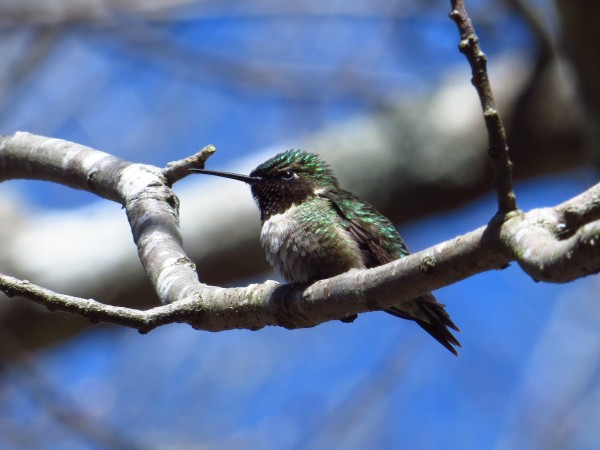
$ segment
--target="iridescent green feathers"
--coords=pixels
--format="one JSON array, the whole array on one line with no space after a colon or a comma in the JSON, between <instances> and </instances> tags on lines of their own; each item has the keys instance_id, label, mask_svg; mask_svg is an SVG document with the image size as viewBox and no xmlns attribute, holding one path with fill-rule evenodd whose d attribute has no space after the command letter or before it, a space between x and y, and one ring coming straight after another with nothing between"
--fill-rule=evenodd
<instances>
[{"instance_id":1,"label":"iridescent green feathers","mask_svg":"<svg viewBox=\"0 0 600 450\"><path fill-rule=\"evenodd\" d=\"M337 188L323 194L329 199L340 215L343 224L363 250L365 267L369 268L384 264L392 261L408 254L408 250L393 224L370 205L348 192L340 188Z\"/></svg>"},{"instance_id":2,"label":"iridescent green feathers","mask_svg":"<svg viewBox=\"0 0 600 450\"><path fill-rule=\"evenodd\" d=\"M314 184L321 184L326 183L339 187L338 181L334 174L326 163L320 159L318 155L300 150L289 150L278 154L261 164L257 168L251 172L250 176L256 176L263 177L270 174L278 173L282 171L291 171L308 176L313 180Z\"/></svg>"}]
</instances>

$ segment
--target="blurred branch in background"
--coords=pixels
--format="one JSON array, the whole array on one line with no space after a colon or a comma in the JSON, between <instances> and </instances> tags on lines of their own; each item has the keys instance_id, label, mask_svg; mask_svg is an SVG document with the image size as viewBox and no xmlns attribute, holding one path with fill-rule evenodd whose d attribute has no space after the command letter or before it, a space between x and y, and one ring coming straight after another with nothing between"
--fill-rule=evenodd
<instances>
[{"instance_id":1,"label":"blurred branch in background","mask_svg":"<svg viewBox=\"0 0 600 450\"><path fill-rule=\"evenodd\" d=\"M597 46L600 41L600 3L582 0L573 1L565 0L555 0L561 21L561 29L562 35L561 46L573 64L577 79L579 97L582 102L584 111L581 117L586 139L586 151L589 159L596 164L596 168L600 167L600 82L600 53Z\"/></svg>"}]
</instances>

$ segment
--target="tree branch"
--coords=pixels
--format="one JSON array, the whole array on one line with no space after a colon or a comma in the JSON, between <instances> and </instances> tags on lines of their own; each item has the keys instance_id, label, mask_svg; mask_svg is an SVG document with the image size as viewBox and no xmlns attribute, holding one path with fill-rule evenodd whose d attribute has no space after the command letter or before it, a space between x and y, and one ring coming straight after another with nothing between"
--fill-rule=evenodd
<instances>
[{"instance_id":1,"label":"tree branch","mask_svg":"<svg viewBox=\"0 0 600 450\"><path fill-rule=\"evenodd\" d=\"M179 201L169 186L170 182L182 178L180 169L187 164L199 164L202 159L206 160L214 149L209 147L199 154L189 158L184 162L175 163L163 170L153 166L131 163L103 152L70 142L19 132L12 136L0 137L0 182L11 178L33 178L57 182L74 188L88 191L110 200L116 201L124 206L141 262L161 302L167 304L185 297L185 287L198 282L198 277L193 263L186 255L182 247L182 241L179 225Z\"/></svg>"},{"instance_id":2,"label":"tree branch","mask_svg":"<svg viewBox=\"0 0 600 450\"><path fill-rule=\"evenodd\" d=\"M210 145L198 154L170 165L164 169L125 161L103 152L69 142L23 133L0 138L0 181L13 178L34 178L58 182L79 189L83 189L122 204L125 208L142 263L163 305L146 311L109 305L92 300L58 294L28 282L0 274L0 290L11 296L17 295L55 310L65 311L87 317L93 322L107 322L135 328L145 333L163 324L178 322L187 323L198 329L217 331L235 328L257 329L269 325L291 328L309 327L353 314L383 309L484 271L505 267L511 261L517 261L523 269L535 279L551 282L565 282L600 271L600 254L597 250L600 234L600 184L556 208L533 210L526 214L516 210L516 201L512 191L511 168L503 125L497 112L486 71L486 58L479 48L475 33L461 1L452 1L454 9L450 14L461 32L461 51L467 56L473 71L473 82L479 94L488 131L490 154L494 162L499 214L489 225L412 255L369 270L351 271L309 286L283 285L271 282L240 288L223 289L199 283L193 264L183 251L178 214L178 199L170 188L171 184L185 176L187 167L202 164L214 150Z\"/></svg>"},{"instance_id":3,"label":"tree branch","mask_svg":"<svg viewBox=\"0 0 600 450\"><path fill-rule=\"evenodd\" d=\"M145 311L108 305L92 300L63 295L6 275L0 275L0 290L11 296L20 296L44 306L53 311L64 311L87 317L94 323L105 322L135 328L142 332L147 332L159 326L174 322L191 324L196 329L219 331L237 328L256 330L268 325L296 328L309 327L352 314L385 309L393 305L484 271L505 267L510 261L517 261L525 271L535 279L550 282L566 282L600 271L600 219L600 183L582 194L556 207L533 210L527 213L516 212L466 234L382 266L367 270L354 270L307 286L283 285L270 281L241 288L226 289L205 285L195 281L178 283L177 294L182 300ZM567 225L569 217L578 216L579 226ZM570 228L569 237L563 238L565 229Z\"/></svg>"},{"instance_id":4,"label":"tree branch","mask_svg":"<svg viewBox=\"0 0 600 450\"><path fill-rule=\"evenodd\" d=\"M495 173L494 182L497 197L499 212L505 214L517 209L515 194L512 187L512 163L510 159L508 145L505 130L501 118L497 109L487 71L487 58L479 46L479 39L475 32L473 25L467 13L463 0L451 0L452 10L448 16L457 24L460 35L459 51L465 55L472 69L472 83L476 89L481 103L489 141L488 153L492 159Z\"/></svg>"}]
</instances>

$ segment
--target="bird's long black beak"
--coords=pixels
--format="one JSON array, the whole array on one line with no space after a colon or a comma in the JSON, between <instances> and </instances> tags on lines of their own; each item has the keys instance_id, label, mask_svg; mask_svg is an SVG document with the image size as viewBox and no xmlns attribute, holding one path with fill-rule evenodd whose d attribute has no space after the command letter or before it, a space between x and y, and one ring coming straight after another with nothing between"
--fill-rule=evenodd
<instances>
[{"instance_id":1,"label":"bird's long black beak","mask_svg":"<svg viewBox=\"0 0 600 450\"><path fill-rule=\"evenodd\" d=\"M235 173L216 171L202 169L192 168L191 167L190 171L196 173L212 175L222 177L228 178L244 182L250 184L260 180L262 178L257 177L253 177Z\"/></svg>"}]
</instances>

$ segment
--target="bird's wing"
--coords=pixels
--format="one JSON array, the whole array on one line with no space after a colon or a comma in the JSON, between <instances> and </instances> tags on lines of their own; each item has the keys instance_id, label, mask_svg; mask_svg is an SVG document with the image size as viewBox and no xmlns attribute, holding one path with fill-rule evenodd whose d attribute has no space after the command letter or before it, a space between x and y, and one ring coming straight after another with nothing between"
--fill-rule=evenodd
<instances>
[{"instance_id":1,"label":"bird's wing","mask_svg":"<svg viewBox=\"0 0 600 450\"><path fill-rule=\"evenodd\" d=\"M367 268L378 266L392 261L409 254L409 250L391 222L367 203L360 200L349 192L339 189L334 192L330 191L323 194L331 203L338 214L341 223L358 244L363 253L364 263Z\"/></svg>"}]
</instances>

